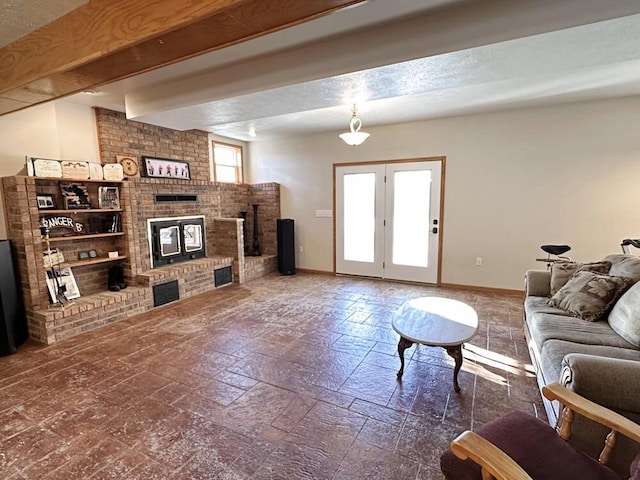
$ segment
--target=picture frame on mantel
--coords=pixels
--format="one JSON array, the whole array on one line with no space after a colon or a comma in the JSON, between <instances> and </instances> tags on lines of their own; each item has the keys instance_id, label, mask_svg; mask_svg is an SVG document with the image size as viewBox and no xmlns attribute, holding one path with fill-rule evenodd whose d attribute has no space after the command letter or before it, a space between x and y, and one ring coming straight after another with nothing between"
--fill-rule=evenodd
<instances>
[{"instance_id":1,"label":"picture frame on mantel","mask_svg":"<svg viewBox=\"0 0 640 480\"><path fill-rule=\"evenodd\" d=\"M189 164L184 161L175 160L146 156L142 156L144 170L145 176L153 178L169 178L187 180L191 179L190 175Z\"/></svg>"}]
</instances>

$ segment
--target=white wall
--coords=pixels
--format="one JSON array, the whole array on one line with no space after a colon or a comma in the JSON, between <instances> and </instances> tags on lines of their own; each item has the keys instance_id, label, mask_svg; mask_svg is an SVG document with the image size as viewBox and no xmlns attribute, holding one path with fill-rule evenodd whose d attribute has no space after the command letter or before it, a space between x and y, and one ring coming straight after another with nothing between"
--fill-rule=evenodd
<instances>
[{"instance_id":1,"label":"white wall","mask_svg":"<svg viewBox=\"0 0 640 480\"><path fill-rule=\"evenodd\" d=\"M0 177L26 174L24 168L26 155L54 159L99 161L95 116L92 108L62 101L58 101L36 106L0 117ZM6 238L5 218L3 213L0 217L0 238ZM4 213L4 206L0 194L0 207Z\"/></svg>"},{"instance_id":2,"label":"white wall","mask_svg":"<svg viewBox=\"0 0 640 480\"><path fill-rule=\"evenodd\" d=\"M296 247L304 245L304 253L296 255L298 268L332 271L333 267L333 227L331 219L313 217L315 210L333 208L332 163L446 156L446 174L442 281L446 283L516 289L522 289L523 272L528 268L545 268L534 260L544 254L538 247L545 243L568 243L573 247L570 253L576 260L594 260L612 252L618 252L621 238L640 237L640 187L640 143L639 126L640 97L606 101L527 109L366 129L372 136L360 147L347 147L334 133L252 142L246 171L250 182L274 181L282 184L282 216L296 220ZM475 266L475 257L484 257L484 266Z\"/></svg>"}]
</instances>

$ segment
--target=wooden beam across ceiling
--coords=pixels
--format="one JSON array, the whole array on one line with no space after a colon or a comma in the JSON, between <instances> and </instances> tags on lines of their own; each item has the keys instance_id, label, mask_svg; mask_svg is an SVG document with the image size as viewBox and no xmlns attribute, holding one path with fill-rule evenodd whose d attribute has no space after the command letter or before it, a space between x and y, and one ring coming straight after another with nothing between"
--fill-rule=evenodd
<instances>
[{"instance_id":1,"label":"wooden beam across ceiling","mask_svg":"<svg viewBox=\"0 0 640 480\"><path fill-rule=\"evenodd\" d=\"M292 26L367 0L134 0L90 0L88 3L0 49L0 115L75 93L103 85Z\"/></svg>"}]
</instances>

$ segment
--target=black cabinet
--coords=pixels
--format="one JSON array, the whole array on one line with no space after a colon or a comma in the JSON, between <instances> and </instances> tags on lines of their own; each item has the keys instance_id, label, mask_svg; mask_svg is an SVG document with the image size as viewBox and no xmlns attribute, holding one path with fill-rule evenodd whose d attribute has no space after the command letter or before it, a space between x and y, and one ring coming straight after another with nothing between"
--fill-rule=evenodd
<instances>
[{"instance_id":1,"label":"black cabinet","mask_svg":"<svg viewBox=\"0 0 640 480\"><path fill-rule=\"evenodd\" d=\"M26 340L28 335L26 318L22 300L22 294L19 284L11 243L9 240L0 240L0 356L8 355L16 352L17 348Z\"/></svg>"}]
</instances>

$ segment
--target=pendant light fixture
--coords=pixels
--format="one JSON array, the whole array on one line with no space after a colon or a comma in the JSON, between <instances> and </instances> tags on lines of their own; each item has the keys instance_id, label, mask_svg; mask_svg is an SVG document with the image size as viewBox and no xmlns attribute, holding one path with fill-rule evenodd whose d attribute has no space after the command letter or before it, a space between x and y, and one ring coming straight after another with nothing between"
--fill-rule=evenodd
<instances>
[{"instance_id":1,"label":"pendant light fixture","mask_svg":"<svg viewBox=\"0 0 640 480\"><path fill-rule=\"evenodd\" d=\"M371 134L364 132L360 131L362 125L362 121L360 119L357 115L356 105L354 104L352 111L352 117L350 121L350 131L340 134L339 136L346 144L354 146L359 145L363 143Z\"/></svg>"}]
</instances>

